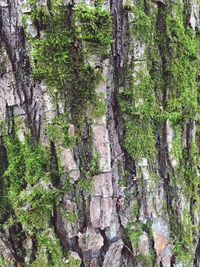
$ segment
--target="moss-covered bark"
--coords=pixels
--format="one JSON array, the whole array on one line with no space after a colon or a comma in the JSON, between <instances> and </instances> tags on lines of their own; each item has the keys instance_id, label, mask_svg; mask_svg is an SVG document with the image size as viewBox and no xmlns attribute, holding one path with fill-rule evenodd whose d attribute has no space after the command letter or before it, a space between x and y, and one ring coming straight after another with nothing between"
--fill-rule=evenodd
<instances>
[{"instance_id":1,"label":"moss-covered bark","mask_svg":"<svg viewBox=\"0 0 200 267\"><path fill-rule=\"evenodd\" d=\"M81 1L59 0L42 1L32 0L20 1L3 0L0 4L0 112L1 124L0 157L0 266L57 266L116 267L147 266L178 267L200 266L199 243L199 188L200 184L199 169L199 54L200 5L197 0L183 1L139 1L133 0L105 1L95 0Z\"/></svg>"}]
</instances>

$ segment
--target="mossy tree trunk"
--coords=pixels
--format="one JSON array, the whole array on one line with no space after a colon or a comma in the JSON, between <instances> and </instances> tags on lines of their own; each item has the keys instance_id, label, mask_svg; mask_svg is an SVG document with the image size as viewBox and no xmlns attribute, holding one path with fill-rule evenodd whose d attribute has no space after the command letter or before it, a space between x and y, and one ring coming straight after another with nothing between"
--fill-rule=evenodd
<instances>
[{"instance_id":1,"label":"mossy tree trunk","mask_svg":"<svg viewBox=\"0 0 200 267\"><path fill-rule=\"evenodd\" d=\"M0 266L22 266L43 267L48 266L123 267L142 266L183 267L200 266L200 190L199 163L200 143L199 108L199 62L200 4L198 0L170 0L166 1L130 0L0 0L0 117L1 121L0 162Z\"/></svg>"}]
</instances>

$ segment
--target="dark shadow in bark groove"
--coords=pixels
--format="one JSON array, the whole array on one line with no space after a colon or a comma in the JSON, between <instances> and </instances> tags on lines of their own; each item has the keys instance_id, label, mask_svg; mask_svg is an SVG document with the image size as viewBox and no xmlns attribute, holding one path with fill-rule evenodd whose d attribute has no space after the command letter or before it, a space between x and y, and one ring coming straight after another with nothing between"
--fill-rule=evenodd
<instances>
[{"instance_id":1,"label":"dark shadow in bark groove","mask_svg":"<svg viewBox=\"0 0 200 267\"><path fill-rule=\"evenodd\" d=\"M195 254L194 267L196 267L200 266L200 237L195 251Z\"/></svg>"},{"instance_id":2,"label":"dark shadow in bark groove","mask_svg":"<svg viewBox=\"0 0 200 267\"><path fill-rule=\"evenodd\" d=\"M13 255L18 265L18 266L22 267L25 266L24 263L24 257L26 253L24 248L23 247L23 242L26 238L25 234L22 229L22 225L19 223L12 225L9 229L9 233L10 235L9 240L12 247L14 253Z\"/></svg>"},{"instance_id":3,"label":"dark shadow in bark groove","mask_svg":"<svg viewBox=\"0 0 200 267\"><path fill-rule=\"evenodd\" d=\"M8 187L7 180L6 182L3 178L3 175L8 165L7 153L3 143L3 139L1 135L0 137L0 199L1 197L0 202L0 226L9 218L10 214L9 215L10 211L9 205L6 200L6 192Z\"/></svg>"}]
</instances>

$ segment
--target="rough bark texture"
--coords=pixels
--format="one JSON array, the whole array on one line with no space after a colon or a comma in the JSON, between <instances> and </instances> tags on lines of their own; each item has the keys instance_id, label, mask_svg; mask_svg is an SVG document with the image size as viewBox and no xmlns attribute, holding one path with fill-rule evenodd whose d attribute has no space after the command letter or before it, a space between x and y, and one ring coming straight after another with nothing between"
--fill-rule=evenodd
<instances>
[{"instance_id":1,"label":"rough bark texture","mask_svg":"<svg viewBox=\"0 0 200 267\"><path fill-rule=\"evenodd\" d=\"M198 0L162 0L158 1L140 0L0 0L0 110L1 128L0 153L0 266L46 266L125 267L140 266L185 267L200 266L200 194L199 160L200 146L199 109L199 57L200 5Z\"/></svg>"}]
</instances>

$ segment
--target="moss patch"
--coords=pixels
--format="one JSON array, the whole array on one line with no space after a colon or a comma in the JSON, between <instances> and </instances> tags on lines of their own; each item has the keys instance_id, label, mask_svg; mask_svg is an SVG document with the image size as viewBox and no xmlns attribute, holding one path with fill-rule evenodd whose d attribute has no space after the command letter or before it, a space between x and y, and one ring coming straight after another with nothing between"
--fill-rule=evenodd
<instances>
[{"instance_id":1,"label":"moss patch","mask_svg":"<svg viewBox=\"0 0 200 267\"><path fill-rule=\"evenodd\" d=\"M87 113L91 106L95 106L98 98L95 93L95 89L101 77L100 72L96 72L89 62L87 57L98 54L101 59L104 59L108 46L112 42L111 25L111 18L109 12L102 8L100 3L96 3L96 5L89 7L83 4L78 4L73 7L69 6L65 6L59 1L51 1L51 8L49 9L35 5L35 1L31 1L32 11L31 17L36 26L40 26L44 31L43 36L34 39L29 37L29 41L31 45L31 63L34 76L39 79L43 79L48 86L51 95L55 101L60 100L65 100L66 107L70 112L75 124L79 124Z\"/></svg>"}]
</instances>

